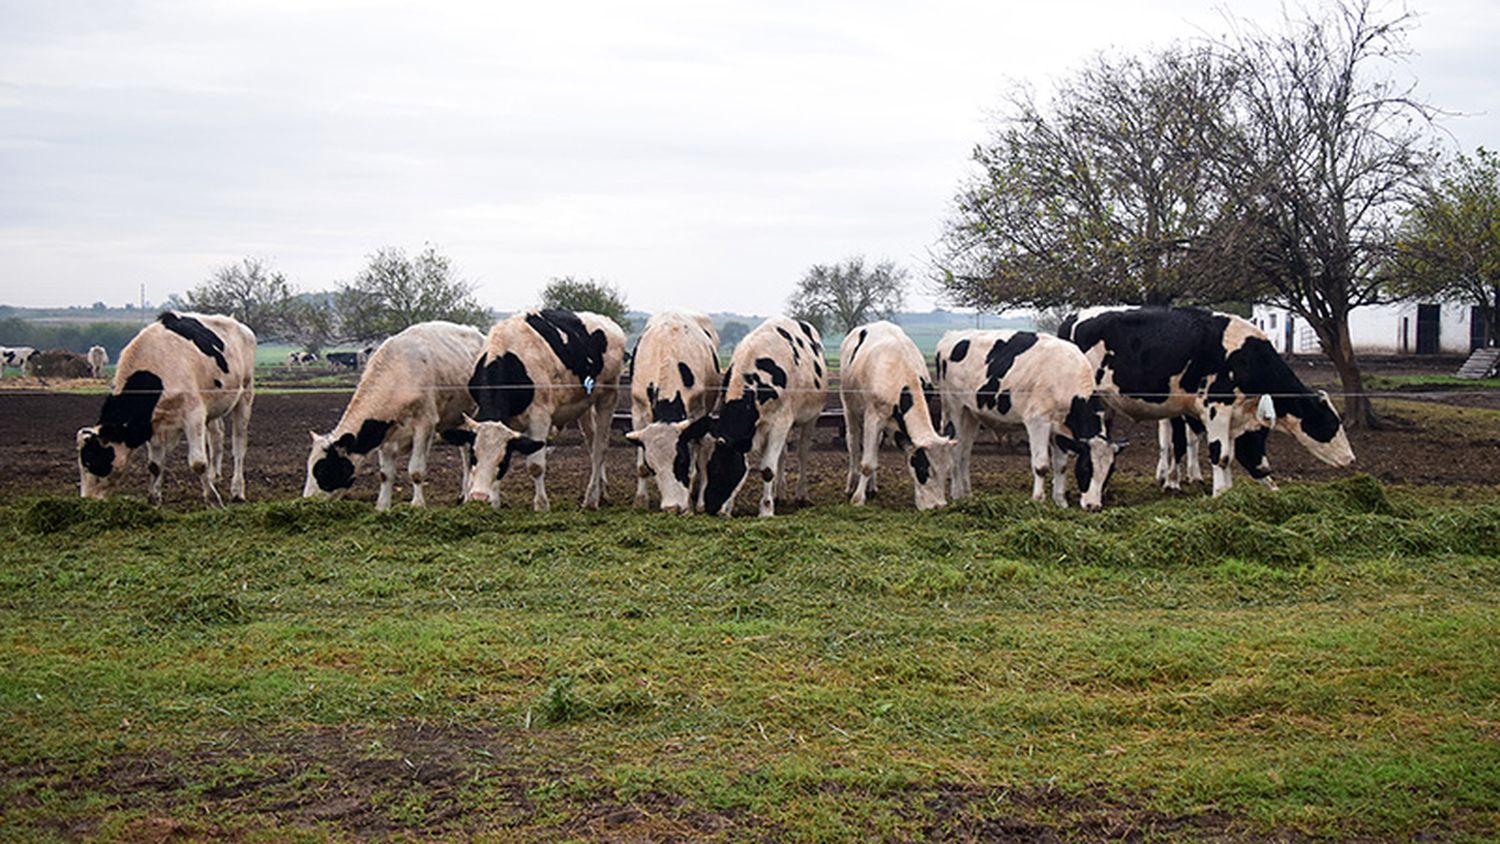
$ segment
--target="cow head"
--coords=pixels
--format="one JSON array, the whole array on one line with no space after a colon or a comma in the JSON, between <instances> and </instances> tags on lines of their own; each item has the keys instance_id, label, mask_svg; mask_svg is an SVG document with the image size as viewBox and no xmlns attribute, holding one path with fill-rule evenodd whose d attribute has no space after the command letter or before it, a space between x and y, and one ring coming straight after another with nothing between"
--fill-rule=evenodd
<instances>
[{"instance_id":1,"label":"cow head","mask_svg":"<svg viewBox=\"0 0 1500 844\"><path fill-rule=\"evenodd\" d=\"M743 484L747 473L747 457L752 447L759 419L759 412L754 393L746 393L737 398L725 402L716 420L711 424L713 433L704 498L704 508L706 513L729 515L728 507Z\"/></svg>"},{"instance_id":2,"label":"cow head","mask_svg":"<svg viewBox=\"0 0 1500 844\"><path fill-rule=\"evenodd\" d=\"M124 470L131 450L123 443L108 441L100 434L99 425L78 429L76 436L76 443L80 473L80 493L81 497L101 499L107 496L115 478Z\"/></svg>"},{"instance_id":3,"label":"cow head","mask_svg":"<svg viewBox=\"0 0 1500 844\"><path fill-rule=\"evenodd\" d=\"M345 433L340 437L309 431L312 443L308 458L303 497L323 499L340 497L351 488L358 469L362 466L365 456L351 451L357 438L351 433Z\"/></svg>"},{"instance_id":4,"label":"cow head","mask_svg":"<svg viewBox=\"0 0 1500 844\"><path fill-rule=\"evenodd\" d=\"M444 430L440 436L451 445L468 446L471 463L468 486L463 495L467 500L491 503L492 507L499 509L499 483L508 470L512 457L519 452L523 457L535 453L545 446L545 442L532 439L513 430L500 421L477 421L465 414L460 427Z\"/></svg>"},{"instance_id":5,"label":"cow head","mask_svg":"<svg viewBox=\"0 0 1500 844\"><path fill-rule=\"evenodd\" d=\"M625 438L642 450L646 470L655 478L661 501L661 509L668 512L687 513L692 511L690 492L695 460L702 440L711 430L712 420L706 416L698 419L673 422L654 422L637 431L628 432Z\"/></svg>"},{"instance_id":6,"label":"cow head","mask_svg":"<svg viewBox=\"0 0 1500 844\"><path fill-rule=\"evenodd\" d=\"M1355 457L1338 413L1326 392L1321 390L1286 399L1278 398L1275 403L1278 414L1275 427L1290 434L1312 455L1323 462L1338 467L1346 467L1354 462Z\"/></svg>"},{"instance_id":7,"label":"cow head","mask_svg":"<svg viewBox=\"0 0 1500 844\"><path fill-rule=\"evenodd\" d=\"M936 435L915 441L898 431L895 437L896 442L906 456L906 462L914 483L915 506L919 510L933 509L945 506L947 502L945 491L953 470L956 444L952 439Z\"/></svg>"},{"instance_id":8,"label":"cow head","mask_svg":"<svg viewBox=\"0 0 1500 844\"><path fill-rule=\"evenodd\" d=\"M1087 398L1075 397L1065 421L1066 435L1058 434L1055 445L1076 454L1075 475L1080 493L1080 505L1083 509L1093 511L1102 509L1104 488L1113 470L1116 454L1125 447L1125 443L1113 443L1108 439L1104 409L1098 395L1094 394Z\"/></svg>"}]
</instances>

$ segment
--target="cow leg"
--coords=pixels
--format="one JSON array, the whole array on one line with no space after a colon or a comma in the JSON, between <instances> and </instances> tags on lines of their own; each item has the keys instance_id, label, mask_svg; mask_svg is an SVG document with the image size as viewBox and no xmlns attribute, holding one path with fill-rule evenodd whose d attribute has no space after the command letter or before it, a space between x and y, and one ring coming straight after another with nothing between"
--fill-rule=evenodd
<instances>
[{"instance_id":1,"label":"cow leg","mask_svg":"<svg viewBox=\"0 0 1500 844\"><path fill-rule=\"evenodd\" d=\"M763 482L763 490L760 503L759 514L762 518L775 515L775 491L777 476L777 470L781 465L791 425L787 423L777 423L769 429L761 454L761 474Z\"/></svg>"},{"instance_id":2,"label":"cow leg","mask_svg":"<svg viewBox=\"0 0 1500 844\"><path fill-rule=\"evenodd\" d=\"M711 455L711 448L706 437L697 442L694 447L695 458L693 479L693 485L690 489L690 498L696 502L695 511L700 513L704 511L709 462Z\"/></svg>"},{"instance_id":3,"label":"cow leg","mask_svg":"<svg viewBox=\"0 0 1500 844\"><path fill-rule=\"evenodd\" d=\"M223 417L208 422L206 426L209 469L209 476L215 485L221 482L222 474L225 431Z\"/></svg>"},{"instance_id":4,"label":"cow leg","mask_svg":"<svg viewBox=\"0 0 1500 844\"><path fill-rule=\"evenodd\" d=\"M1033 473L1033 484L1032 499L1038 501L1045 500L1047 475L1051 467L1051 439L1052 427L1050 421L1044 418L1033 418L1025 421L1029 443L1031 468Z\"/></svg>"},{"instance_id":5,"label":"cow leg","mask_svg":"<svg viewBox=\"0 0 1500 844\"><path fill-rule=\"evenodd\" d=\"M810 473L810 452L815 429L815 422L810 422L799 427L798 446L798 466L799 470L796 495L796 500L799 505L811 504L810 494L808 489Z\"/></svg>"},{"instance_id":6,"label":"cow leg","mask_svg":"<svg viewBox=\"0 0 1500 844\"><path fill-rule=\"evenodd\" d=\"M461 462L461 483L460 492L458 498L459 503L463 503L465 497L468 491L471 478L471 464L472 452L471 447L467 444L459 446L459 458Z\"/></svg>"},{"instance_id":7,"label":"cow leg","mask_svg":"<svg viewBox=\"0 0 1500 844\"><path fill-rule=\"evenodd\" d=\"M199 478L204 498L212 507L223 508L223 502L213 482L209 464L207 423L201 410L189 416L184 431L187 440L189 464L193 472Z\"/></svg>"},{"instance_id":8,"label":"cow leg","mask_svg":"<svg viewBox=\"0 0 1500 844\"><path fill-rule=\"evenodd\" d=\"M1052 473L1052 499L1057 506L1064 508L1068 507L1067 498L1068 483L1066 473L1070 453L1049 439L1049 450ZM1090 459L1080 455L1075 459Z\"/></svg>"},{"instance_id":9,"label":"cow leg","mask_svg":"<svg viewBox=\"0 0 1500 844\"><path fill-rule=\"evenodd\" d=\"M413 488L411 503L414 507L425 507L425 486L427 463L432 444L433 428L429 423L418 423L414 428L410 457L408 461L408 472Z\"/></svg>"},{"instance_id":10,"label":"cow leg","mask_svg":"<svg viewBox=\"0 0 1500 844\"><path fill-rule=\"evenodd\" d=\"M860 425L862 435L860 443L859 476L851 502L856 506L862 506L867 502L868 488L878 467L878 452L882 422L880 415L876 412L868 412Z\"/></svg>"},{"instance_id":11,"label":"cow leg","mask_svg":"<svg viewBox=\"0 0 1500 844\"><path fill-rule=\"evenodd\" d=\"M1159 453L1155 476L1157 481L1166 491L1180 491L1179 455L1174 447L1174 424L1179 424L1178 420L1164 419L1158 421L1158 439Z\"/></svg>"},{"instance_id":12,"label":"cow leg","mask_svg":"<svg viewBox=\"0 0 1500 844\"><path fill-rule=\"evenodd\" d=\"M396 451L392 443L385 443L376 450L380 485L376 505L376 510L386 510L391 506L396 472Z\"/></svg>"},{"instance_id":13,"label":"cow leg","mask_svg":"<svg viewBox=\"0 0 1500 844\"><path fill-rule=\"evenodd\" d=\"M590 480L581 506L589 509L597 509L608 500L605 490L605 473L604 458L610 431L609 417L612 404L607 406L604 402L600 401L582 417L590 458Z\"/></svg>"},{"instance_id":14,"label":"cow leg","mask_svg":"<svg viewBox=\"0 0 1500 844\"><path fill-rule=\"evenodd\" d=\"M846 400L843 410L845 429L845 441L848 459L845 495L854 496L857 487L861 485L862 475L860 470L863 435L863 418L855 413Z\"/></svg>"},{"instance_id":15,"label":"cow leg","mask_svg":"<svg viewBox=\"0 0 1500 844\"><path fill-rule=\"evenodd\" d=\"M1232 488L1230 464L1233 454L1233 446L1230 434L1231 412L1228 406L1210 406L1208 417L1205 421L1212 475L1212 494L1217 497Z\"/></svg>"},{"instance_id":16,"label":"cow leg","mask_svg":"<svg viewBox=\"0 0 1500 844\"><path fill-rule=\"evenodd\" d=\"M1200 483L1204 480L1200 462L1200 447L1203 437L1202 432L1194 430L1191 424L1184 420L1186 430L1185 441L1185 454L1183 458L1185 465L1185 475L1187 480Z\"/></svg>"},{"instance_id":17,"label":"cow leg","mask_svg":"<svg viewBox=\"0 0 1500 844\"><path fill-rule=\"evenodd\" d=\"M534 483L533 511L538 512L546 512L551 508L545 489L546 459L547 447L542 447L526 458L527 471ZM528 434L531 438L546 442L552 426L550 415L538 412L533 414ZM498 495L491 499L498 503Z\"/></svg>"},{"instance_id":18,"label":"cow leg","mask_svg":"<svg viewBox=\"0 0 1500 844\"><path fill-rule=\"evenodd\" d=\"M176 438L176 432L170 432L170 438L158 435L147 442L148 470L150 477L148 488L148 499L152 505L160 506L162 498L162 484L165 462L171 447L171 442Z\"/></svg>"},{"instance_id":19,"label":"cow leg","mask_svg":"<svg viewBox=\"0 0 1500 844\"><path fill-rule=\"evenodd\" d=\"M648 479L649 474L646 464L644 447L636 447L637 484L633 503L636 508L649 508L650 502ZM632 418L632 429L636 431L642 430L647 422L645 408L637 403L632 402L631 414Z\"/></svg>"},{"instance_id":20,"label":"cow leg","mask_svg":"<svg viewBox=\"0 0 1500 844\"><path fill-rule=\"evenodd\" d=\"M966 411L960 410L954 415L956 444L955 451L955 466L951 484L953 501L972 495L971 466L972 453L979 431L979 420Z\"/></svg>"},{"instance_id":21,"label":"cow leg","mask_svg":"<svg viewBox=\"0 0 1500 844\"><path fill-rule=\"evenodd\" d=\"M231 500L242 502L246 500L244 470L244 461L248 448L249 425L251 416L252 398L247 395L241 399L229 414L232 461L232 473L230 483Z\"/></svg>"}]
</instances>

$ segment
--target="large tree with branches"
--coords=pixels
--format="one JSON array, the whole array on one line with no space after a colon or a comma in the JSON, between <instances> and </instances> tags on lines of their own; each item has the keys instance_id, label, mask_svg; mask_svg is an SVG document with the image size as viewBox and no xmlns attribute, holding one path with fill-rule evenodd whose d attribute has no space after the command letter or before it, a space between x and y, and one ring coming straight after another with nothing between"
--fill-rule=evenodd
<instances>
[{"instance_id":1,"label":"large tree with branches","mask_svg":"<svg viewBox=\"0 0 1500 844\"><path fill-rule=\"evenodd\" d=\"M795 318L807 320L822 330L830 328L838 332L845 332L874 318L888 318L901 309L904 302L907 272L889 261L882 261L868 267L862 255L831 265L814 265L807 271L788 300L788 313Z\"/></svg>"}]
</instances>

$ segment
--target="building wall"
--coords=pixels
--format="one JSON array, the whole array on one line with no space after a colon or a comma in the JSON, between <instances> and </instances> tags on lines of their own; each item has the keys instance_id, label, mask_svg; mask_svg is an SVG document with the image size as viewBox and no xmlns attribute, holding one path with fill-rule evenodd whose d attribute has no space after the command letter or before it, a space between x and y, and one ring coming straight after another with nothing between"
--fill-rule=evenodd
<instances>
[{"instance_id":1,"label":"building wall","mask_svg":"<svg viewBox=\"0 0 1500 844\"><path fill-rule=\"evenodd\" d=\"M1359 307L1350 313L1350 335L1357 354L1399 355L1416 353L1418 304L1413 303ZM1287 354L1286 321L1291 318L1293 326L1292 354L1322 354L1322 348L1314 333L1302 319L1284 309L1256 304L1252 311L1251 321L1263 330L1279 352ZM1470 352L1470 307L1462 304L1445 304L1440 307L1439 330L1439 353L1462 355Z\"/></svg>"}]
</instances>

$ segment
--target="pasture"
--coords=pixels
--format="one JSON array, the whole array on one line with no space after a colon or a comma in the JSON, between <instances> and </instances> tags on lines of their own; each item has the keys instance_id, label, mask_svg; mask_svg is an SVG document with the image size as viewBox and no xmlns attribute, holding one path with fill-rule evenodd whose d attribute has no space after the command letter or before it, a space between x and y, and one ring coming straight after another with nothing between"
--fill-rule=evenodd
<instances>
[{"instance_id":1,"label":"pasture","mask_svg":"<svg viewBox=\"0 0 1500 844\"><path fill-rule=\"evenodd\" d=\"M373 483L362 478L351 502L298 501L309 428L324 430L338 417L344 395L290 391L258 399L247 471L252 504L204 511L178 451L168 462L167 506L77 500L71 431L97 412L97 395L0 395L0 738L0 835L17 840L481 838L647 840L1306 840L1491 840L1500 830L1500 605L1500 411L1458 403L1386 402L1412 428L1354 434L1361 475L1318 466L1282 437L1271 448L1283 490L1272 495L1243 478L1227 497L1163 496L1150 480L1155 435L1136 425L1107 510L1093 515L1029 502L1022 445L986 443L976 457L976 498L920 515L890 451L874 507L839 505L845 455L823 431L813 461L815 503L768 520L677 517L629 509L633 453L618 437L610 453L612 507L579 511L584 461L569 431L549 472L555 511L533 515L523 478L506 479L503 511L445 503L458 486L455 454L439 450L429 491L444 506L372 512ZM145 474L135 465L124 492L140 495Z\"/></svg>"}]
</instances>

